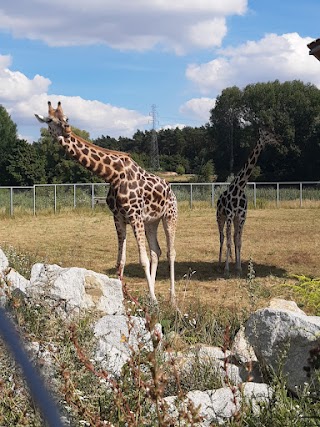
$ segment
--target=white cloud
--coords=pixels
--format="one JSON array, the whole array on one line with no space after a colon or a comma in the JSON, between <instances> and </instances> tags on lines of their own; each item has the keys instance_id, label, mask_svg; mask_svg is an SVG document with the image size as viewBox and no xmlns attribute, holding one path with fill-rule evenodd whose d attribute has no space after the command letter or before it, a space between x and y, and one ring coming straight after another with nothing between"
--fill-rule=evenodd
<instances>
[{"instance_id":1,"label":"white cloud","mask_svg":"<svg viewBox=\"0 0 320 427\"><path fill-rule=\"evenodd\" d=\"M219 50L219 56L208 63L200 64L190 64L187 68L186 73L186 77L195 83L195 84L203 94L217 94L224 88L235 85L242 87L248 84L257 82L270 81L277 79L281 81L298 79L306 82L310 82L320 87L320 83L319 62L309 55L309 51L307 45L312 39L308 37L304 38L295 33L290 33L281 35L271 34L265 35L261 40L255 41L250 41L237 47L231 47Z\"/></svg>"},{"instance_id":2,"label":"white cloud","mask_svg":"<svg viewBox=\"0 0 320 427\"><path fill-rule=\"evenodd\" d=\"M145 126L151 117L142 115L136 111L118 107L95 100L86 100L77 96L61 96L44 94L39 96L33 96L30 100L17 103L14 112L21 117L30 117L32 114L34 120L34 113L45 115L47 114L47 101L50 100L54 107L60 100L64 111L69 118L70 124L81 129L87 130L93 138L101 135L118 136L131 136L137 129Z\"/></svg>"},{"instance_id":3,"label":"white cloud","mask_svg":"<svg viewBox=\"0 0 320 427\"><path fill-rule=\"evenodd\" d=\"M0 53L0 69L4 69L10 66L10 65L12 61L12 59L10 55L1 55Z\"/></svg>"},{"instance_id":4,"label":"white cloud","mask_svg":"<svg viewBox=\"0 0 320 427\"><path fill-rule=\"evenodd\" d=\"M180 111L181 113L200 120L204 123L208 122L210 117L210 110L215 107L216 98L200 97L202 98L194 98L189 100L180 107Z\"/></svg>"},{"instance_id":5,"label":"white cloud","mask_svg":"<svg viewBox=\"0 0 320 427\"><path fill-rule=\"evenodd\" d=\"M114 48L140 50L145 50L160 46L165 49L169 49L182 53L194 47L206 48L220 45L222 40L226 33L225 17L235 15L243 15L247 9L247 0L182 0L135 0L92 0L88 2L84 0L70 0L66 2L62 0L51 1L45 0L16 1L2 0L0 14L0 30L11 32L15 37L28 38L34 40L42 40L50 46L69 46L78 45L105 44Z\"/></svg>"},{"instance_id":6,"label":"white cloud","mask_svg":"<svg viewBox=\"0 0 320 427\"><path fill-rule=\"evenodd\" d=\"M9 68L12 62L11 56L5 55L0 55L0 100L5 100L6 104L20 100L27 99L31 96L45 92L51 83L51 81L44 77L37 75L32 79L28 79L25 75L18 71L11 71Z\"/></svg>"},{"instance_id":7,"label":"white cloud","mask_svg":"<svg viewBox=\"0 0 320 427\"><path fill-rule=\"evenodd\" d=\"M226 34L227 30L225 19L217 18L212 20L204 21L197 23L190 28L190 39L194 45L204 48L208 48L214 46L220 46L221 42Z\"/></svg>"},{"instance_id":8,"label":"white cloud","mask_svg":"<svg viewBox=\"0 0 320 427\"><path fill-rule=\"evenodd\" d=\"M0 56L0 104L4 106L10 114L13 121L18 124L18 131L20 131L19 126L29 127L28 132L33 128L34 132L33 139L38 139L40 135L40 131L39 124L34 117L34 113L45 115L47 114L47 103L49 99L54 105L61 100L65 112L69 117L70 123L76 127L87 130L92 137L97 137L103 134L116 137L121 136L131 136L139 128L144 128L148 123L151 117L143 115L136 111L118 107L93 100L86 100L80 97L72 96L71 97L54 95L47 95L51 81L43 76L37 75L32 79L30 79L19 71L13 71L8 68L11 64L11 58L7 56Z\"/></svg>"},{"instance_id":9,"label":"white cloud","mask_svg":"<svg viewBox=\"0 0 320 427\"><path fill-rule=\"evenodd\" d=\"M162 126L157 130L164 130L168 129L169 130L173 130L177 128L182 129L186 127L187 125L185 124L177 123L175 124L167 124Z\"/></svg>"}]
</instances>

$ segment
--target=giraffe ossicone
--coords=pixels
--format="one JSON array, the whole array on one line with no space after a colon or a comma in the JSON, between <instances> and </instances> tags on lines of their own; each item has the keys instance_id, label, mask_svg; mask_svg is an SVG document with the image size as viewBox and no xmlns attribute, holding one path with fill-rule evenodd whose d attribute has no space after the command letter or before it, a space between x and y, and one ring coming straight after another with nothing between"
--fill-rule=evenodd
<instances>
[{"instance_id":1,"label":"giraffe ossicone","mask_svg":"<svg viewBox=\"0 0 320 427\"><path fill-rule=\"evenodd\" d=\"M224 229L226 225L227 248L226 252L225 273L229 275L229 261L231 257L231 248L232 244L231 229L233 223L234 229L234 239L236 270L241 274L241 252L243 228L246 220L247 208L247 198L245 192L245 188L259 157L260 153L267 144L275 144L278 142L274 134L265 128L259 128L259 139L244 166L231 182L226 190L218 197L216 216L220 239L219 262L221 265L224 240Z\"/></svg>"},{"instance_id":2,"label":"giraffe ossicone","mask_svg":"<svg viewBox=\"0 0 320 427\"><path fill-rule=\"evenodd\" d=\"M74 134L62 109L60 101L55 110L48 101L48 116L35 115L40 122L48 125L49 132L64 147L68 154L85 167L108 182L110 186L107 198L107 203L113 214L118 240L118 254L116 266L118 270L118 276L122 279L126 260L126 226L130 224L137 242L140 262L144 270L148 284L151 300L156 303L155 284L158 262L161 252L157 237L158 224L162 221L166 237L167 247L167 254L170 270L170 298L172 305L176 304L174 276L174 266L176 253L174 246L178 212L176 198L169 184L159 177L142 169L127 153L102 148ZM146 249L146 238L150 249L150 262Z\"/></svg>"}]
</instances>

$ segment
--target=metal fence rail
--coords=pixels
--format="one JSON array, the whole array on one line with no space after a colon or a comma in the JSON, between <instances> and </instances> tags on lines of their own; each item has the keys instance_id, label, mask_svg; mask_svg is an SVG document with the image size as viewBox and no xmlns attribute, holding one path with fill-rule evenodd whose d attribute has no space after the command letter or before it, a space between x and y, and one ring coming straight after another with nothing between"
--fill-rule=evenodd
<instances>
[{"instance_id":1,"label":"metal fence rail","mask_svg":"<svg viewBox=\"0 0 320 427\"><path fill-rule=\"evenodd\" d=\"M50 211L55 213L65 208L79 208L84 207L94 209L100 204L104 204L109 185L105 183L83 183L79 184L41 184L28 187L0 187L0 214L11 215L21 212L27 212L34 215L42 211ZM285 206L289 202L291 207L304 207L309 202L320 208L320 181L310 181L308 182L248 182L246 192L250 207L257 208ZM175 183L171 184L179 202L187 203L192 209L199 202L214 207L217 199L230 183L223 182L215 182L213 183Z\"/></svg>"}]
</instances>

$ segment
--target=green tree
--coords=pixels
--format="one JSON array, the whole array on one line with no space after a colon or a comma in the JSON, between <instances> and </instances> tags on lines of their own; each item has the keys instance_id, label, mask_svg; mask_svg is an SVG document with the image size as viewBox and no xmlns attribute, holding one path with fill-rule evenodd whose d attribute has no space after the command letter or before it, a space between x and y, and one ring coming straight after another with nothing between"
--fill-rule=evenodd
<instances>
[{"instance_id":1,"label":"green tree","mask_svg":"<svg viewBox=\"0 0 320 427\"><path fill-rule=\"evenodd\" d=\"M4 107L0 105L0 148L1 152L0 161L0 185L11 185L10 180L7 174L7 160L12 148L16 146L18 140L17 135L17 129L16 125L12 120L10 116Z\"/></svg>"},{"instance_id":2,"label":"green tree","mask_svg":"<svg viewBox=\"0 0 320 427\"><path fill-rule=\"evenodd\" d=\"M38 153L33 145L24 140L18 140L15 146L13 146L8 155L6 161L6 178L8 185L21 186L32 186L32 185L46 182L46 178L44 164L44 159L40 157Z\"/></svg>"},{"instance_id":3,"label":"green tree","mask_svg":"<svg viewBox=\"0 0 320 427\"><path fill-rule=\"evenodd\" d=\"M259 159L260 172L259 179L271 181L310 180L318 180L320 175L319 164L319 136L320 92L314 85L304 83L300 81L293 81L281 83L277 81L247 85L242 91L237 88L231 88L224 90L218 99L215 107L211 111L210 123L212 132L215 138L216 148L214 159L219 180L223 180L233 173L237 173L244 163L257 139L257 128L262 125L271 127L280 138L281 143L272 147L266 147ZM234 148L230 149L232 140Z\"/></svg>"},{"instance_id":4,"label":"green tree","mask_svg":"<svg viewBox=\"0 0 320 427\"><path fill-rule=\"evenodd\" d=\"M34 143L36 149L39 156L43 158L46 180L47 183L68 183L95 182L102 181L90 171L84 167L74 159L70 158L61 145L55 140L52 137L47 129L43 128L41 130L41 137L37 143ZM73 132L78 135L87 140L90 140L90 136L87 131L76 129L78 128L72 128Z\"/></svg>"},{"instance_id":5,"label":"green tree","mask_svg":"<svg viewBox=\"0 0 320 427\"><path fill-rule=\"evenodd\" d=\"M197 178L197 182L212 182L214 179L214 165L212 160L208 160L201 168L200 170L200 174L198 174Z\"/></svg>"},{"instance_id":6,"label":"green tree","mask_svg":"<svg viewBox=\"0 0 320 427\"><path fill-rule=\"evenodd\" d=\"M217 97L216 103L215 107L211 110L210 122L212 126L214 138L216 142L215 161L217 167L217 171L224 179L234 171L236 153L237 149L236 145L239 144L239 137L242 121L244 114L243 110L244 106L242 101L243 93L238 87L234 86L226 89L222 91L221 95Z\"/></svg>"},{"instance_id":7,"label":"green tree","mask_svg":"<svg viewBox=\"0 0 320 427\"><path fill-rule=\"evenodd\" d=\"M320 109L320 91L313 85L296 80L281 83L277 80L273 82L261 83L247 86L244 90L244 101L247 107L247 120L252 121L254 117L256 122L272 126L281 139L281 143L273 149L267 148L262 154L259 162L262 170L262 178L268 180L295 180L318 179L320 174L316 173L311 179L307 169L318 159L309 159L307 167L307 153L314 150L314 157L318 151L313 139L319 119Z\"/></svg>"}]
</instances>

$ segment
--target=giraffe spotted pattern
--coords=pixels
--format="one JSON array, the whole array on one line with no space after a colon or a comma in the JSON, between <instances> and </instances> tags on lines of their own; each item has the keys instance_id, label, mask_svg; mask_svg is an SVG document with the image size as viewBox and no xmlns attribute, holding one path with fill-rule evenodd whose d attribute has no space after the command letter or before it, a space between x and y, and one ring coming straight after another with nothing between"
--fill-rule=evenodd
<instances>
[{"instance_id":1,"label":"giraffe spotted pattern","mask_svg":"<svg viewBox=\"0 0 320 427\"><path fill-rule=\"evenodd\" d=\"M158 224L162 221L167 241L167 256L170 268L170 297L172 304L175 304L174 265L176 253L174 247L177 219L177 203L176 198L169 184L163 179L144 170L126 153L102 148L91 143L76 135L72 131L67 118L64 114L60 102L57 109L53 109L49 101L48 106L49 115L45 118L36 114L39 121L47 123L51 135L56 138L69 154L74 159L110 184L107 200L108 205L113 214L118 240L118 256L116 265L118 269L118 275L122 279L126 260L126 226L130 223L137 241L140 262L144 269L152 301L156 302L155 289L155 282L158 263L161 252L157 237ZM146 251L146 238L148 242L150 251L150 261Z\"/></svg>"},{"instance_id":2,"label":"giraffe spotted pattern","mask_svg":"<svg viewBox=\"0 0 320 427\"><path fill-rule=\"evenodd\" d=\"M219 232L220 240L219 262L222 263L222 255L224 239L224 229L226 224L226 230L227 246L225 268L225 273L229 274L229 260L231 257L231 228L233 223L234 229L234 240L236 268L239 274L241 271L241 253L243 228L246 220L247 210L247 198L245 192L246 185L256 164L260 154L266 144L272 144L277 142L273 133L270 132L265 129L259 129L259 139L257 143L244 166L227 188L219 197L217 203L217 210L216 215Z\"/></svg>"}]
</instances>

